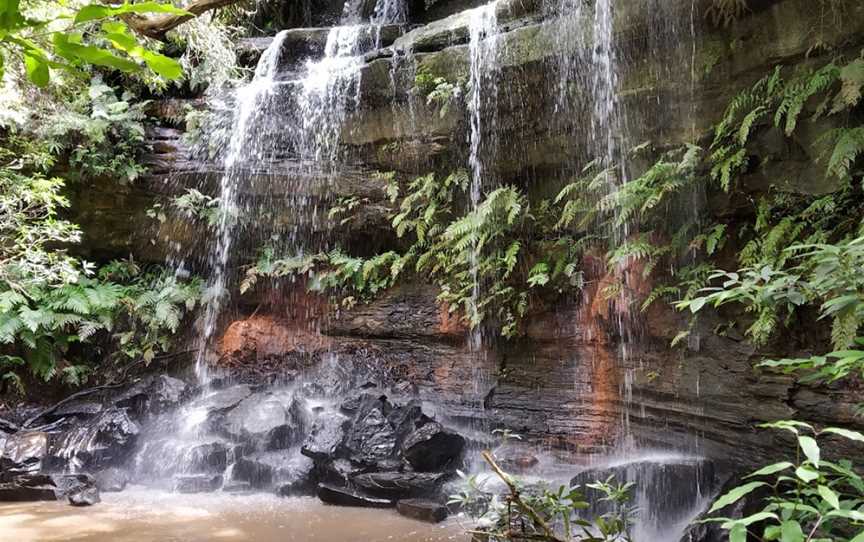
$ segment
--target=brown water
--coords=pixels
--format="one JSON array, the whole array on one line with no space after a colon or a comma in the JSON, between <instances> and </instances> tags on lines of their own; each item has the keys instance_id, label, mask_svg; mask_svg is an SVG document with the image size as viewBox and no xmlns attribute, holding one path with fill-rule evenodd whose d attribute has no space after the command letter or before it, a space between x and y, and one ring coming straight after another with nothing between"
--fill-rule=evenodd
<instances>
[{"instance_id":1,"label":"brown water","mask_svg":"<svg viewBox=\"0 0 864 542\"><path fill-rule=\"evenodd\" d=\"M107 542L196 542L200 541L301 542L466 542L467 538L459 526L453 522L431 525L404 518L392 510L375 510L327 506L312 498L282 498L266 495L234 496L217 494L183 495L154 491L131 490L121 493L103 494L103 503L87 508L76 508L62 502L0 504L0 541L29 542L72 541Z\"/></svg>"}]
</instances>

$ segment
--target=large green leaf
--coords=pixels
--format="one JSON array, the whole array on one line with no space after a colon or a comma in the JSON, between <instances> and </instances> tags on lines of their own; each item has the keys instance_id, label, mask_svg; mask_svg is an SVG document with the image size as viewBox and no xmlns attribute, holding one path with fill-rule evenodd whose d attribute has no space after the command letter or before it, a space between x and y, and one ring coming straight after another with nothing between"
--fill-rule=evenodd
<instances>
[{"instance_id":1,"label":"large green leaf","mask_svg":"<svg viewBox=\"0 0 864 542\"><path fill-rule=\"evenodd\" d=\"M50 78L50 74L48 66L42 59L36 56L25 53L24 58L25 69L28 79L34 84L39 87L46 87Z\"/></svg>"},{"instance_id":2,"label":"large green leaf","mask_svg":"<svg viewBox=\"0 0 864 542\"><path fill-rule=\"evenodd\" d=\"M740 523L736 523L731 529L729 535L729 542L746 542L747 536L747 530L746 526Z\"/></svg>"},{"instance_id":3,"label":"large green leaf","mask_svg":"<svg viewBox=\"0 0 864 542\"><path fill-rule=\"evenodd\" d=\"M716 500L708 513L712 513L736 502L759 487L766 486L767 484L763 482L751 482L734 488L730 491Z\"/></svg>"},{"instance_id":4,"label":"large green leaf","mask_svg":"<svg viewBox=\"0 0 864 542\"><path fill-rule=\"evenodd\" d=\"M4 31L12 30L21 26L24 24L25 20L20 12L19 5L19 0L0 0L0 34L5 33Z\"/></svg>"},{"instance_id":5,"label":"large green leaf","mask_svg":"<svg viewBox=\"0 0 864 542\"><path fill-rule=\"evenodd\" d=\"M194 15L187 11L179 8L171 4L164 4L156 2L144 2L135 4L124 3L122 6L114 7L99 5L92 5L86 6L77 12L74 22L74 24L128 14L159 13L165 13L177 15Z\"/></svg>"},{"instance_id":6,"label":"large green leaf","mask_svg":"<svg viewBox=\"0 0 864 542\"><path fill-rule=\"evenodd\" d=\"M864 442L864 435L858 432L850 430L839 428L830 427L822 430L821 433L835 434L851 440L854 440L860 442Z\"/></svg>"},{"instance_id":7,"label":"large green leaf","mask_svg":"<svg viewBox=\"0 0 864 542\"><path fill-rule=\"evenodd\" d=\"M803 542L805 538L802 528L798 522L793 520L783 521L781 525L781 542Z\"/></svg>"},{"instance_id":8,"label":"large green leaf","mask_svg":"<svg viewBox=\"0 0 864 542\"><path fill-rule=\"evenodd\" d=\"M124 23L107 22L102 25L106 37L114 47L125 52L130 56L144 61L152 71L167 79L178 79L182 74L182 68L179 62L159 53L149 50L141 45L134 36L129 33Z\"/></svg>"},{"instance_id":9,"label":"large green leaf","mask_svg":"<svg viewBox=\"0 0 864 542\"><path fill-rule=\"evenodd\" d=\"M832 490L826 486L820 485L818 488L818 492L821 497L830 505L835 509L840 509L840 504L838 495Z\"/></svg>"},{"instance_id":10,"label":"large green leaf","mask_svg":"<svg viewBox=\"0 0 864 542\"><path fill-rule=\"evenodd\" d=\"M53 36L53 42L58 55L72 62L84 62L101 66L110 67L126 72L134 72L139 70L140 66L134 62L120 57L113 54L108 50L93 46L82 45L78 43L74 43L67 34L57 32Z\"/></svg>"},{"instance_id":11,"label":"large green leaf","mask_svg":"<svg viewBox=\"0 0 864 542\"><path fill-rule=\"evenodd\" d=\"M762 468L758 470L747 476L748 477L767 476L785 470L794 466L792 462L780 462Z\"/></svg>"},{"instance_id":12,"label":"large green leaf","mask_svg":"<svg viewBox=\"0 0 864 542\"><path fill-rule=\"evenodd\" d=\"M799 436L798 439L799 445L807 458L817 470L819 466L820 456L820 449L815 439L808 436Z\"/></svg>"}]
</instances>

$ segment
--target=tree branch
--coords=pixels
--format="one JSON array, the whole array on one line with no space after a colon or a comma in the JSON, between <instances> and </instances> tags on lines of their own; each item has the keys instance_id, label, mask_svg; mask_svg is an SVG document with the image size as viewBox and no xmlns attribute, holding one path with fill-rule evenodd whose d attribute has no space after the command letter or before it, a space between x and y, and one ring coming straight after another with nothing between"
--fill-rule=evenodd
<instances>
[{"instance_id":1,"label":"tree branch","mask_svg":"<svg viewBox=\"0 0 864 542\"><path fill-rule=\"evenodd\" d=\"M567 542L557 536L555 532L541 516L530 506L522 500L518 489L508 474L505 473L497 464L489 451L483 451L481 455L499 477L507 485L514 503L526 513L544 532L543 539L549 542Z\"/></svg>"},{"instance_id":2,"label":"tree branch","mask_svg":"<svg viewBox=\"0 0 864 542\"><path fill-rule=\"evenodd\" d=\"M162 14L153 16L129 15L123 17L124 21L136 32L147 37L163 41L167 32L188 21L209 11L229 6L240 2L243 0L193 0L189 5L183 8L191 15ZM105 4L111 2L106 0Z\"/></svg>"}]
</instances>

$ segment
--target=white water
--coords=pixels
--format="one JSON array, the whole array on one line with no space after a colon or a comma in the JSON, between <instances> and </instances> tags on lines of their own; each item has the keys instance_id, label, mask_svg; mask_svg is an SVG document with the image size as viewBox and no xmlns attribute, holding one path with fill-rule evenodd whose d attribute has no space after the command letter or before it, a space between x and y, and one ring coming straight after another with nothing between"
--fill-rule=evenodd
<instances>
[{"instance_id":1,"label":"white water","mask_svg":"<svg viewBox=\"0 0 864 542\"><path fill-rule=\"evenodd\" d=\"M223 307L228 300L227 287L227 268L233 244L235 220L239 216L238 201L238 183L243 175L242 167L244 162L259 158L261 139L267 136L256 129L257 116L262 113L261 103L272 91L286 32L278 34L260 58L251 82L237 90L231 140L223 161L224 172L220 181L220 201L215 248L210 257L210 267L212 271L206 294L203 327L197 359L196 370L200 381L206 382L208 378L207 363L207 350Z\"/></svg>"},{"instance_id":2,"label":"white water","mask_svg":"<svg viewBox=\"0 0 864 542\"><path fill-rule=\"evenodd\" d=\"M469 58L470 66L467 101L469 120L469 131L468 135L470 180L470 210L476 210L481 202L484 190L492 190L497 183L488 169L497 157L498 59L498 43L497 0L471 11L469 22ZM471 256L471 271L473 282L469 313L472 319L476 318L480 309L478 305L484 290L478 273L479 259L478 249L474 249ZM489 376L483 368L484 364L481 360L473 366L472 391L481 407L483 398L491 385ZM482 327L478 323L469 333L469 345L475 356L484 356Z\"/></svg>"}]
</instances>

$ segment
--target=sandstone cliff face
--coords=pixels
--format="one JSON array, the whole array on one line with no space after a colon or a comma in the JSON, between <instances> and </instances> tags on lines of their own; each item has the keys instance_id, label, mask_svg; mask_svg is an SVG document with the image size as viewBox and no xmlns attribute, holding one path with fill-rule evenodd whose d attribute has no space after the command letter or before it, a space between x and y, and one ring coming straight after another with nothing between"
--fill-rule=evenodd
<instances>
[{"instance_id":1,"label":"sandstone cliff face","mask_svg":"<svg viewBox=\"0 0 864 542\"><path fill-rule=\"evenodd\" d=\"M784 443L754 426L778 418L808 418L818 423L855 424L852 414L859 389L802 387L789 378L758 373L752 364L762 356L740 338L714 335L714 322L703 321L686 348L669 349L669 341L687 322L668 308L656 306L647 314L632 316L633 336L623 337L614 330L615 309L590 287L535 317L525 338L509 343L490 338L482 351L472 350L465 330L436 303L434 290L422 284L393 291L371 304L337 312L305 297L280 304L260 292L242 301L235 323L227 322L220 355L224 363L252 366L302 354L313 362L327 353L379 367L384 378L413 380L423 398L453 417L485 428L502 425L563 450L585 453L608 449L628 439L641 446L685 450L747 464L757 462ZM659 148L701 139L733 95L766 73L776 63L817 62L807 55L817 32L820 40L850 52L864 43L864 5L851 5L841 24L822 25L809 0L756 1L752 13L729 28L716 28L703 18L705 1L621 2L615 32L620 62L619 92L627 117L629 143L652 140ZM376 172L389 170L406 179L430 171L447 172L466 163L466 108L458 103L443 115L412 90L416 70L425 70L455 82L468 76L467 17L460 2L439 2L415 21L428 23L418 28L395 28L384 41L386 48L362 65L360 101L345 125L341 140L350 163L326 190L318 178L298 185L289 166L272 175L267 186L278 187L283 176L305 193L309 205L324 208L336 195L361 195L381 207L348 230L317 221L310 235L340 238L344 244L387 246L384 193ZM588 112L578 99L568 102L565 115L560 110L560 56L572 48L591 46L562 40L562 21L545 17L539 2L502 0L497 11L501 35L495 132L499 144L493 177L546 194L585 162ZM77 211L95 258L133 253L141 260L161 260L175 251L203 256L208 232L177 220L155 225L144 214L154 201L190 186L214 192L219 167L192 154L178 128L152 127L151 173L145 182L122 191L90 186L77 195ZM789 188L806 193L831 192L822 176L801 167L803 150L794 146L779 147L766 137L759 167L750 173L746 184L756 193L774 178L788 179ZM282 61L289 65L319 49L320 31L294 30ZM735 214L735 204L719 197L708 200L706 212L727 216ZM165 103L153 113L159 124L177 104ZM298 306L316 315L310 332L310 318L296 318ZM297 196L269 188L271 200Z\"/></svg>"}]
</instances>

